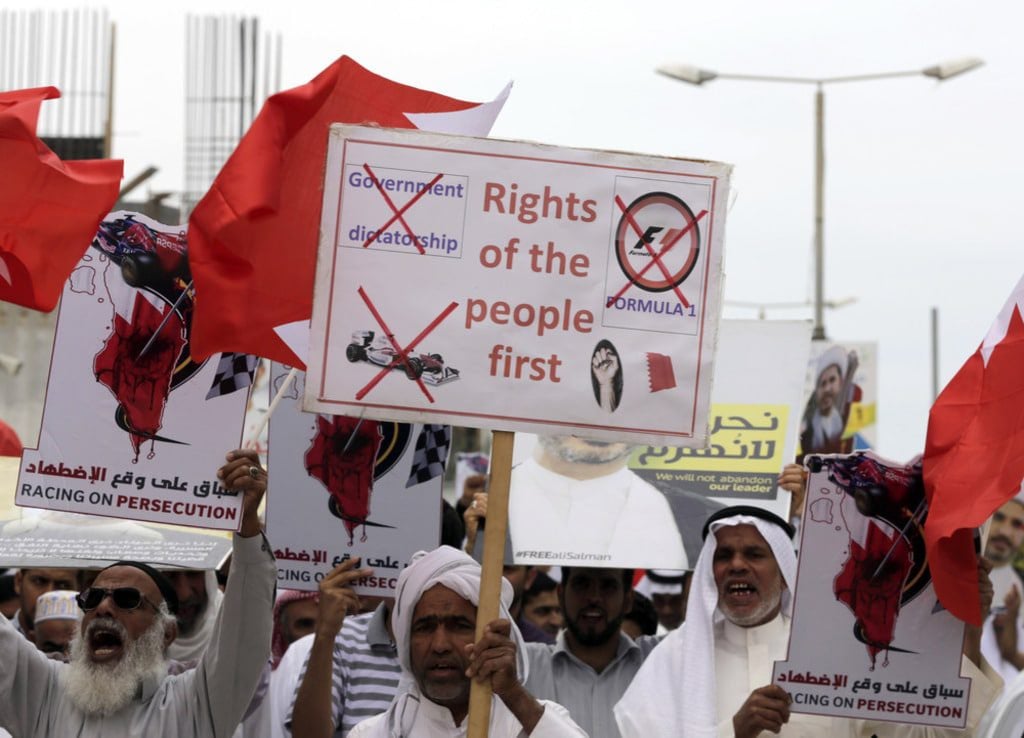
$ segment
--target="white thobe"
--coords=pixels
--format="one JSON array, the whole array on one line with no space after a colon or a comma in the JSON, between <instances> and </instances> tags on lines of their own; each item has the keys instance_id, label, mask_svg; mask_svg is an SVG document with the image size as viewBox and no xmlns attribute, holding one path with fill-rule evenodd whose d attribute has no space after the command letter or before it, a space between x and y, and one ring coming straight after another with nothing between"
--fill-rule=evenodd
<instances>
[{"instance_id":1,"label":"white thobe","mask_svg":"<svg viewBox=\"0 0 1024 738\"><path fill-rule=\"evenodd\" d=\"M413 687L405 710L397 710L399 717L405 712L408 725L398 726L389 725L390 711L370 718L358 724L349 734L348 738L391 738L396 735L405 738L464 738L467 733L469 718L456 725L448 708L441 706L419 695L418 689ZM498 698L492 697L491 714L487 738L524 738L528 735L532 738L587 738L587 734L572 721L567 710L557 703L541 700L545 712L531 733L527 734L515 717Z\"/></svg>"},{"instance_id":2,"label":"white thobe","mask_svg":"<svg viewBox=\"0 0 1024 738\"><path fill-rule=\"evenodd\" d=\"M982 633L981 649L985 659L1007 684L1014 681L1019 671L1012 663L1002 658L993 627L993 614L986 619ZM1011 564L992 569L989 576L993 586L993 607L1001 607L1007 595L1015 584L1020 592L1024 592L1024 586ZM1016 626L1018 639L1018 650L1024 650L1024 607L1018 614Z\"/></svg>"},{"instance_id":3,"label":"white thobe","mask_svg":"<svg viewBox=\"0 0 1024 738\"><path fill-rule=\"evenodd\" d=\"M732 719L753 691L770 684L774 661L787 659L790 620L780 615L768 623L756 627L744 628L723 620L715 625L715 682L718 738L732 738L734 734ZM832 718L793 712L779 734L780 738L949 738L971 736L974 732L888 722ZM961 668L963 676L973 679L968 710L968 725L976 725L1001 688L1001 679L989 669L981 670L964 657ZM658 669L669 660L665 647L679 646L678 642L665 641L652 652L642 669ZM629 732L620 724L624 738L641 738L636 732ZM651 704L650 709L655 712L659 706ZM777 735L764 732L761 736ZM642 738L656 738L652 734Z\"/></svg>"},{"instance_id":4,"label":"white thobe","mask_svg":"<svg viewBox=\"0 0 1024 738\"><path fill-rule=\"evenodd\" d=\"M244 539L235 535L231 570L226 593L211 642L195 670L143 681L137 699L110 717L86 715L67 698L61 673L67 666L49 659L15 631L4 617L0 618L0 724L20 738L53 738L60 735L81 738L110 738L114 736L187 736L191 738L229 738L243 717L260 680L262 668L269 656L276 568L270 547L262 535Z\"/></svg>"}]
</instances>

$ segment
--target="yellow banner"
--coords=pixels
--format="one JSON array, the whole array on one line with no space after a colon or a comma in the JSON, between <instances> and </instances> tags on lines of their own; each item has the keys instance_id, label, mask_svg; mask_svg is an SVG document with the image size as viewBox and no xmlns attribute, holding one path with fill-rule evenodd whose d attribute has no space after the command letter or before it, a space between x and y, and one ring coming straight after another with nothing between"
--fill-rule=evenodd
<instances>
[{"instance_id":1,"label":"yellow banner","mask_svg":"<svg viewBox=\"0 0 1024 738\"><path fill-rule=\"evenodd\" d=\"M865 404L858 402L851 403L848 420L843 432L842 437L844 439L852 438L855 433L859 432L863 429L876 423L876 403Z\"/></svg>"},{"instance_id":2,"label":"yellow banner","mask_svg":"<svg viewBox=\"0 0 1024 738\"><path fill-rule=\"evenodd\" d=\"M779 473L785 463L783 456L789 408L785 405L741 404L713 404L710 421L710 444L708 449L697 449L670 447L638 447L631 460L630 467L654 470L678 470Z\"/></svg>"}]
</instances>

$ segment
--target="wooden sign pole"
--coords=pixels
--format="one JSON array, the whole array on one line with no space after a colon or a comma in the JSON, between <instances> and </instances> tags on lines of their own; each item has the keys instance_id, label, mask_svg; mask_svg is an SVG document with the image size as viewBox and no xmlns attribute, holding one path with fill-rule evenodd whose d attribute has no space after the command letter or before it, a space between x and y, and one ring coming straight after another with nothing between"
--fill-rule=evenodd
<instances>
[{"instance_id":1,"label":"wooden sign pole","mask_svg":"<svg viewBox=\"0 0 1024 738\"><path fill-rule=\"evenodd\" d=\"M499 608L508 520L508 503L514 433L506 431L494 431L491 456L487 506L486 529L484 544L480 593L476 624L476 639L480 640L487 624L499 617ZM491 686L472 681L470 695L467 738L486 738L488 734L492 693Z\"/></svg>"}]
</instances>

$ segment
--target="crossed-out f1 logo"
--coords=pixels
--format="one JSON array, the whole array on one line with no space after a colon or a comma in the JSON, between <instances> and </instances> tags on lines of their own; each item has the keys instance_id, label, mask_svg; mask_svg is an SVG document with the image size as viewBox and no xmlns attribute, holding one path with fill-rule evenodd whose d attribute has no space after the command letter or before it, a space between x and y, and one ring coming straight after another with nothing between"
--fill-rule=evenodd
<instances>
[{"instance_id":1,"label":"crossed-out f1 logo","mask_svg":"<svg viewBox=\"0 0 1024 738\"><path fill-rule=\"evenodd\" d=\"M698 222L706 210L696 217L684 201L671 194L663 192L652 192L639 196L627 208L618 200L622 213L615 234L615 248L618 264L630 282L644 291L659 292L674 290L687 278L696 266L700 251L700 233Z\"/></svg>"}]
</instances>

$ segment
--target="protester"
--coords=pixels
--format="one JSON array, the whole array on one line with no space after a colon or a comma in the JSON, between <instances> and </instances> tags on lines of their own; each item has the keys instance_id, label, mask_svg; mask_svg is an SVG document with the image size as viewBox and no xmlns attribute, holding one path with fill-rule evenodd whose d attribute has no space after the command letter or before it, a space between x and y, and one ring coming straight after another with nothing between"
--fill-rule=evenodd
<instances>
[{"instance_id":1,"label":"protester","mask_svg":"<svg viewBox=\"0 0 1024 738\"><path fill-rule=\"evenodd\" d=\"M57 590L41 594L36 603L34 641L39 650L53 657L67 660L71 643L80 623L81 611L76 600L77 592L72 590Z\"/></svg>"},{"instance_id":2,"label":"protester","mask_svg":"<svg viewBox=\"0 0 1024 738\"><path fill-rule=\"evenodd\" d=\"M486 518L488 494L484 492L476 492L471 502L464 507L463 514L465 537L463 548L472 557L477 546L477 540Z\"/></svg>"},{"instance_id":3,"label":"protester","mask_svg":"<svg viewBox=\"0 0 1024 738\"><path fill-rule=\"evenodd\" d=\"M521 638L507 611L512 599L511 585L503 582L501 600L502 618L487 624L483 637L474 643L481 571L478 563L459 550L444 545L432 552L419 552L399 577L392 623L402 671L402 686L387 712L360 723L350 734L354 738L386 738L396 735L430 738L437 736L461 736L466 734L471 678L491 686L492 696L488 734L492 738L512 738L524 734L542 738L561 736L585 736L561 705L536 700L522 685L529 674Z\"/></svg>"},{"instance_id":4,"label":"protester","mask_svg":"<svg viewBox=\"0 0 1024 738\"><path fill-rule=\"evenodd\" d=\"M273 616L274 625L271 643L271 654L272 666L276 669L288 648L297 640L314 632L318 618L318 592L283 589L278 592L275 602Z\"/></svg>"},{"instance_id":5,"label":"protester","mask_svg":"<svg viewBox=\"0 0 1024 738\"><path fill-rule=\"evenodd\" d=\"M524 641L528 643L554 643L557 633L553 634L524 616L524 600L526 591L532 586L539 572L535 567L522 565L505 565L503 569L503 577L512 585L513 599L509 611Z\"/></svg>"},{"instance_id":6,"label":"protester","mask_svg":"<svg viewBox=\"0 0 1024 738\"><path fill-rule=\"evenodd\" d=\"M808 471L799 464L786 464L777 481L778 486L790 493L790 510L789 514L790 520L797 524L802 516L806 494L806 484L808 477Z\"/></svg>"},{"instance_id":7,"label":"protester","mask_svg":"<svg viewBox=\"0 0 1024 738\"><path fill-rule=\"evenodd\" d=\"M16 573L16 569L9 569L0 573L0 613L9 619L13 619L20 606L20 600L14 586L14 580Z\"/></svg>"},{"instance_id":8,"label":"protester","mask_svg":"<svg viewBox=\"0 0 1024 738\"><path fill-rule=\"evenodd\" d=\"M614 711L624 737L637 737L734 735L738 738L760 735L764 730L784 736L877 737L962 736L964 732L876 721L852 720L789 712L790 696L777 685L769 685L774 661L786 659L796 561L791 541L792 526L768 511L739 505L712 515L705 524L706 541L694 571L694 580L684 625L668 636L649 658ZM975 725L999 689L1001 680L983 664L980 653L980 628L967 626L962 673L972 679L967 725ZM983 562L979 561L979 594L983 611L990 605L991 589Z\"/></svg>"},{"instance_id":9,"label":"protester","mask_svg":"<svg viewBox=\"0 0 1024 738\"><path fill-rule=\"evenodd\" d=\"M1011 681L1006 684L999 698L985 714L982 719L976 732L978 738L1012 738L1024 736L1024 670Z\"/></svg>"},{"instance_id":10,"label":"protester","mask_svg":"<svg viewBox=\"0 0 1024 738\"><path fill-rule=\"evenodd\" d=\"M359 559L350 559L332 570L319 584L319 616L314 635L295 645L311 644L308 655L295 680L294 701L286 711L285 724L295 738L346 736L358 722L385 711L397 690L401 670L391 630L391 600L385 600L371 613L359 614L359 599L350 587L354 581L371 573L372 569L358 568Z\"/></svg>"},{"instance_id":11,"label":"protester","mask_svg":"<svg viewBox=\"0 0 1024 738\"><path fill-rule=\"evenodd\" d=\"M188 570L165 570L164 572L174 587L179 603L179 610L177 616L178 636L168 651L169 658L181 662L189 663L197 661L204 651L211 638L223 595L217 583L216 573L212 571Z\"/></svg>"},{"instance_id":12,"label":"protester","mask_svg":"<svg viewBox=\"0 0 1024 738\"><path fill-rule=\"evenodd\" d=\"M396 691L401 672L391 627L391 611L394 601L390 598L355 597L349 585L361 575L350 570L359 563L351 560L336 567L320 584L319 626L312 636L296 642L276 674L271 699L276 702L278 693L286 695L277 714L282 715L283 727L294 736L346 736L357 723L385 711ZM464 530L462 525L442 524L441 544L457 548L462 544ZM443 520L458 514L448 505L442 512ZM366 606L379 598L375 608Z\"/></svg>"},{"instance_id":13,"label":"protester","mask_svg":"<svg viewBox=\"0 0 1024 738\"><path fill-rule=\"evenodd\" d=\"M538 698L551 700L565 707L574 721L593 738L620 738L612 710L659 639L645 636L636 642L622 632L623 619L632 606L633 596L632 588L633 570L567 567L562 567L562 581L557 590L565 621L565 628L554 645L527 644L530 673L525 687Z\"/></svg>"},{"instance_id":14,"label":"protester","mask_svg":"<svg viewBox=\"0 0 1024 738\"><path fill-rule=\"evenodd\" d=\"M658 616L650 599L634 590L632 608L625 614L622 626L622 632L634 640L644 635L657 635L659 627Z\"/></svg>"},{"instance_id":15,"label":"protester","mask_svg":"<svg viewBox=\"0 0 1024 738\"><path fill-rule=\"evenodd\" d=\"M521 619L516 621L518 625L522 621L528 622L548 635L553 643L562 627L564 622L558 592L558 583L544 572L535 569L532 584L523 592Z\"/></svg>"},{"instance_id":16,"label":"protester","mask_svg":"<svg viewBox=\"0 0 1024 738\"><path fill-rule=\"evenodd\" d=\"M551 632L524 616L524 596L527 590L532 587L539 570L532 566L520 565L505 565L503 569L503 576L512 585L513 599L510 612L525 642L554 643L557 631ZM465 509L464 516L466 535L464 549L468 555L479 557L482 548L482 537L478 536L486 520L487 502L487 493L477 492L470 506ZM510 560L513 556L506 536L505 561Z\"/></svg>"},{"instance_id":17,"label":"protester","mask_svg":"<svg viewBox=\"0 0 1024 738\"><path fill-rule=\"evenodd\" d=\"M165 651L176 635L176 593L167 578L146 564L121 561L101 571L90 588L81 592L78 601L85 614L73 645L70 665L47 659L17 634L4 617L0 623L0 725L19 738L126 736L230 736L244 715L269 655L272 595L276 573L271 548L261 533L258 508L266 487L266 473L259 467L256 452L237 450L227 454L227 462L218 472L221 486L243 494L241 527L233 537L234 564L224 603L210 645L196 669L169 676Z\"/></svg>"},{"instance_id":18,"label":"protester","mask_svg":"<svg viewBox=\"0 0 1024 738\"><path fill-rule=\"evenodd\" d=\"M78 570L65 568L26 568L18 571L14 578L14 589L19 598L19 609L11 620L12 626L29 640L33 640L34 618L37 598L46 592L58 590L78 590L79 574Z\"/></svg>"},{"instance_id":19,"label":"protester","mask_svg":"<svg viewBox=\"0 0 1024 738\"><path fill-rule=\"evenodd\" d=\"M509 505L509 528L515 560L530 560L531 552L562 551L579 561L605 561L637 567L663 566L681 569L687 568L687 558L672 509L663 494L626 466L633 447L623 443L593 441L574 436L540 436L532 457L512 469Z\"/></svg>"},{"instance_id":20,"label":"protester","mask_svg":"<svg viewBox=\"0 0 1024 738\"><path fill-rule=\"evenodd\" d=\"M636 586L636 591L650 598L658 617L658 623L665 632L678 628L685 618L686 599L689 585L689 572L653 569L647 571Z\"/></svg>"},{"instance_id":21,"label":"protester","mask_svg":"<svg viewBox=\"0 0 1024 738\"><path fill-rule=\"evenodd\" d=\"M985 658L1002 677L1007 684L1013 681L1024 665L1024 653L1019 649L1024 642L1024 620L1021 615L1021 592L1024 587L1013 565L1013 560L1024 542L1024 492L1003 504L992 516L992 521L983 556L993 566L990 575L993 585L993 601L997 606L986 622L982 637L982 652Z\"/></svg>"},{"instance_id":22,"label":"protester","mask_svg":"<svg viewBox=\"0 0 1024 738\"><path fill-rule=\"evenodd\" d=\"M487 483L487 478L486 474L480 473L474 473L466 476L463 481L462 488L459 499L456 502L455 508L460 517L464 517L466 511L477 498L478 493L486 495ZM483 466L486 468L486 461Z\"/></svg>"}]
</instances>

